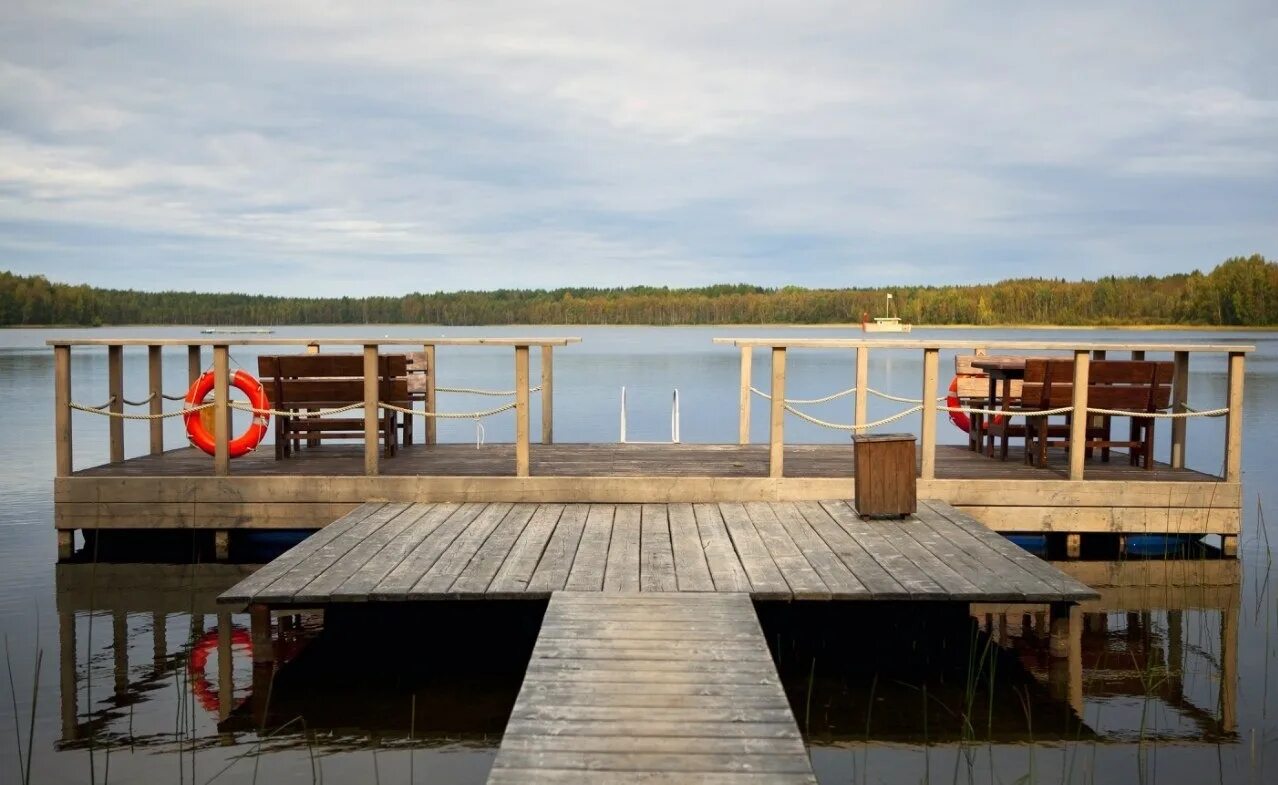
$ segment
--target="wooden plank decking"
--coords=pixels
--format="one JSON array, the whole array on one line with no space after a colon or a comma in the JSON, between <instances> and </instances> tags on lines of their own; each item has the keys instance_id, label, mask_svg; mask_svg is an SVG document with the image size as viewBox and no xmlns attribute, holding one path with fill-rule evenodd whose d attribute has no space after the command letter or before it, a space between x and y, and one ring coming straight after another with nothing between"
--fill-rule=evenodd
<instances>
[{"instance_id":1,"label":"wooden plank decking","mask_svg":"<svg viewBox=\"0 0 1278 785\"><path fill-rule=\"evenodd\" d=\"M816 783L803 742L748 595L741 593L712 594L556 592L551 598L533 654L488 781L492 783L699 782L714 783Z\"/></svg>"},{"instance_id":2,"label":"wooden plank decking","mask_svg":"<svg viewBox=\"0 0 1278 785\"><path fill-rule=\"evenodd\" d=\"M967 602L1071 602L1094 598L1094 592L943 502L922 501L918 515L902 521L863 522L846 501L677 504L369 503L324 528L221 596L220 602L278 607L310 607L362 601L420 601L453 598L543 599L558 591L621 593L721 592L745 593L757 599L962 601Z\"/></svg>"}]
</instances>

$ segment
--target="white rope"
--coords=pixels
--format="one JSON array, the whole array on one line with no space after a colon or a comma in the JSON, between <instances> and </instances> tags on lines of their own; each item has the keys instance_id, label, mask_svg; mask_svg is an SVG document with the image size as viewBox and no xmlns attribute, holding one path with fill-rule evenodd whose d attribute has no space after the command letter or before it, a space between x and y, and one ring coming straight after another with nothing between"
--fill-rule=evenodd
<instances>
[{"instance_id":1,"label":"white rope","mask_svg":"<svg viewBox=\"0 0 1278 785\"><path fill-rule=\"evenodd\" d=\"M272 408L260 409L254 407L250 404L231 400L228 404L230 408L251 413L255 415L267 415L286 418L299 417L311 418L343 413L364 407L364 401L340 407L307 411L287 410L280 410Z\"/></svg>"},{"instance_id":2,"label":"white rope","mask_svg":"<svg viewBox=\"0 0 1278 785\"><path fill-rule=\"evenodd\" d=\"M509 397L517 394L517 390L489 390L477 388L451 387L435 387L436 392L441 392L478 395L501 397ZM529 393L535 393L540 391L544 388L540 385L529 388Z\"/></svg>"},{"instance_id":3,"label":"white rope","mask_svg":"<svg viewBox=\"0 0 1278 785\"><path fill-rule=\"evenodd\" d=\"M178 410L153 414L129 414L121 412L114 412L95 407L86 406L72 402L68 406L74 410L106 416L129 420L151 420L182 416L200 411L215 406L212 402Z\"/></svg>"},{"instance_id":4,"label":"white rope","mask_svg":"<svg viewBox=\"0 0 1278 785\"><path fill-rule=\"evenodd\" d=\"M856 393L859 388L855 386L820 398L806 399L795 399L789 398L785 399L785 404L820 404L841 398ZM897 396L870 388L866 388L866 392L885 399L904 403L921 404L923 400ZM770 395L755 387L750 386L751 392L767 400L772 400ZM935 400L940 401L946 400L946 396L940 396Z\"/></svg>"},{"instance_id":5,"label":"white rope","mask_svg":"<svg viewBox=\"0 0 1278 785\"><path fill-rule=\"evenodd\" d=\"M509 403L502 406L487 410L472 412L430 412L423 410L402 407L384 402L379 402L379 407L405 414L441 419L477 419L494 415L517 408L515 403Z\"/></svg>"},{"instance_id":6,"label":"white rope","mask_svg":"<svg viewBox=\"0 0 1278 785\"><path fill-rule=\"evenodd\" d=\"M162 394L162 398L166 400L174 401L178 401L185 400L186 396L185 394L174 395Z\"/></svg>"},{"instance_id":7,"label":"white rope","mask_svg":"<svg viewBox=\"0 0 1278 785\"><path fill-rule=\"evenodd\" d=\"M124 404L132 406L141 406L150 403L155 397L155 393L151 393L146 398L139 401L131 400L127 398L122 399Z\"/></svg>"},{"instance_id":8,"label":"white rope","mask_svg":"<svg viewBox=\"0 0 1278 785\"><path fill-rule=\"evenodd\" d=\"M862 424L844 424L825 421L798 410L787 404L785 410L812 424L837 430L852 431L870 429L891 423L923 410L921 405L910 408L891 416L874 422Z\"/></svg>"},{"instance_id":9,"label":"white rope","mask_svg":"<svg viewBox=\"0 0 1278 785\"><path fill-rule=\"evenodd\" d=\"M957 413L977 414L1012 417L1012 416L1039 417L1055 416L1072 412L1075 407L1069 406L1046 410L1008 410L961 406L957 407L938 406L936 410Z\"/></svg>"},{"instance_id":10,"label":"white rope","mask_svg":"<svg viewBox=\"0 0 1278 785\"><path fill-rule=\"evenodd\" d=\"M1221 417L1229 412L1229 407L1203 411L1190 410L1183 412L1135 412L1088 407L1087 412L1091 414L1095 414L1141 418L1166 419L1180 419L1199 416L1206 417Z\"/></svg>"}]
</instances>

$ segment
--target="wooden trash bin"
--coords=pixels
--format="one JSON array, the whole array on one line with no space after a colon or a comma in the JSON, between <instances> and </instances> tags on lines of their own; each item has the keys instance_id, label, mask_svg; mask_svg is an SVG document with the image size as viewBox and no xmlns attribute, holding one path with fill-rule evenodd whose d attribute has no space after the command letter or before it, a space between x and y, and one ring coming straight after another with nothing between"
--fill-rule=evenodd
<instances>
[{"instance_id":1,"label":"wooden trash bin","mask_svg":"<svg viewBox=\"0 0 1278 785\"><path fill-rule=\"evenodd\" d=\"M916 437L912 434L853 434L855 464L854 468L855 506L862 518L901 518L917 512Z\"/></svg>"}]
</instances>

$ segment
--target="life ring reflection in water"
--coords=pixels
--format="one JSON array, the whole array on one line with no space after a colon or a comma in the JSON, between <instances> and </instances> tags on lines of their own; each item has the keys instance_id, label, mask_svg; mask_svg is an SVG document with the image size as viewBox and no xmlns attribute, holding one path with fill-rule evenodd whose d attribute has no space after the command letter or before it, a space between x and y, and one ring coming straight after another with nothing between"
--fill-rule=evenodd
<instances>
[{"instance_id":1,"label":"life ring reflection in water","mask_svg":"<svg viewBox=\"0 0 1278 785\"><path fill-rule=\"evenodd\" d=\"M246 431L230 441L228 447L229 457L236 458L254 450L266 435L270 417L269 413L254 413L250 426ZM255 377L241 369L237 369L230 379L230 384L245 393L253 409L260 411L268 409L270 404L263 386ZM193 445L210 455L215 454L216 446L215 439L198 411L191 411L184 416L188 437ZM213 390L215 379L213 372L206 372L193 383L184 400L188 408L203 404L206 396Z\"/></svg>"}]
</instances>

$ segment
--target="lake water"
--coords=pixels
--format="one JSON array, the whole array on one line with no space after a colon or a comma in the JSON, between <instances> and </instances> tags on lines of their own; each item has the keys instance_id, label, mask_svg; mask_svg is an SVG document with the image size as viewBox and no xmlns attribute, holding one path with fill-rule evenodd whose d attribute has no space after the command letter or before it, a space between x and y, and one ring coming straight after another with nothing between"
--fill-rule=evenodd
<instances>
[{"instance_id":1,"label":"lake water","mask_svg":"<svg viewBox=\"0 0 1278 785\"><path fill-rule=\"evenodd\" d=\"M448 618L439 608L412 619L333 619L322 635L315 618L301 617L290 634L300 653L275 680L266 717L220 705L215 656L202 663L219 621L202 603L233 576L224 565L190 565L190 540L179 536L146 554L149 564L56 564L52 518L52 353L43 343L49 337L198 337L197 327L0 331L0 489L0 628L7 650L0 680L0 782L22 782L20 763L30 743L32 782L484 782L536 630L535 613L498 618ZM915 332L910 338L1246 342L1258 347L1247 361L1244 469L1244 529L1239 570L1210 559L1177 563L1128 594L1128 605L1088 619L1082 717L1051 693L1030 620L992 621L1007 647L991 649L941 621L881 614L795 619L791 608L762 608L763 622L822 782L1234 782L1268 782L1278 761L1278 678L1269 678L1278 653L1278 605L1270 588L1273 522L1278 516L1278 336L1272 333L948 330ZM710 342L716 335L856 337L853 331L812 328L453 328L368 326L279 329L283 337L573 335L583 343L555 351L556 441L616 441L620 388L627 387L630 440L668 440L672 390L679 389L683 442L732 442L736 439L738 352ZM509 389L513 384L513 352L507 348L440 348L440 385ZM819 397L854 384L851 352L795 351L790 358L788 397ZM875 351L870 364L873 387L902 396L919 397L920 351ZM77 349L73 359L74 400L97 404L106 399L106 350ZM1199 409L1224 405L1224 356L1193 356L1189 401ZM1224 421L1196 419L1189 423L1188 465L1219 473ZM107 455L105 418L75 415L75 466L103 463ZM126 398L145 397L145 349L126 351ZM787 442L843 442L847 436L789 418ZM235 704L253 696L251 666L241 652L231 676ZM186 353L166 352L165 391L185 389ZM466 420L440 423L441 441L476 442L476 425ZM471 411L491 407L493 399L444 394L441 411ZM485 421L483 439L509 442L514 420L509 413ZM824 420L851 421L851 398L809 408ZM147 450L146 427L128 422L125 447L130 457ZM59 679L74 661L76 702L61 701ZM871 398L871 420L897 412L904 405ZM1237 701L1222 700L1221 673L1237 675ZM166 444L184 443L180 420L166 421ZM760 351L755 359L755 384L767 388L767 360ZM757 440L766 432L766 407L755 404L753 428ZM253 371L256 350L235 348L232 359ZM965 436L942 421L941 440L959 443ZM1158 458L1166 460L1168 427L1162 424ZM1221 632L1237 623L1236 652ZM221 620L246 629L246 616ZM901 424L917 433L917 415Z\"/></svg>"}]
</instances>

